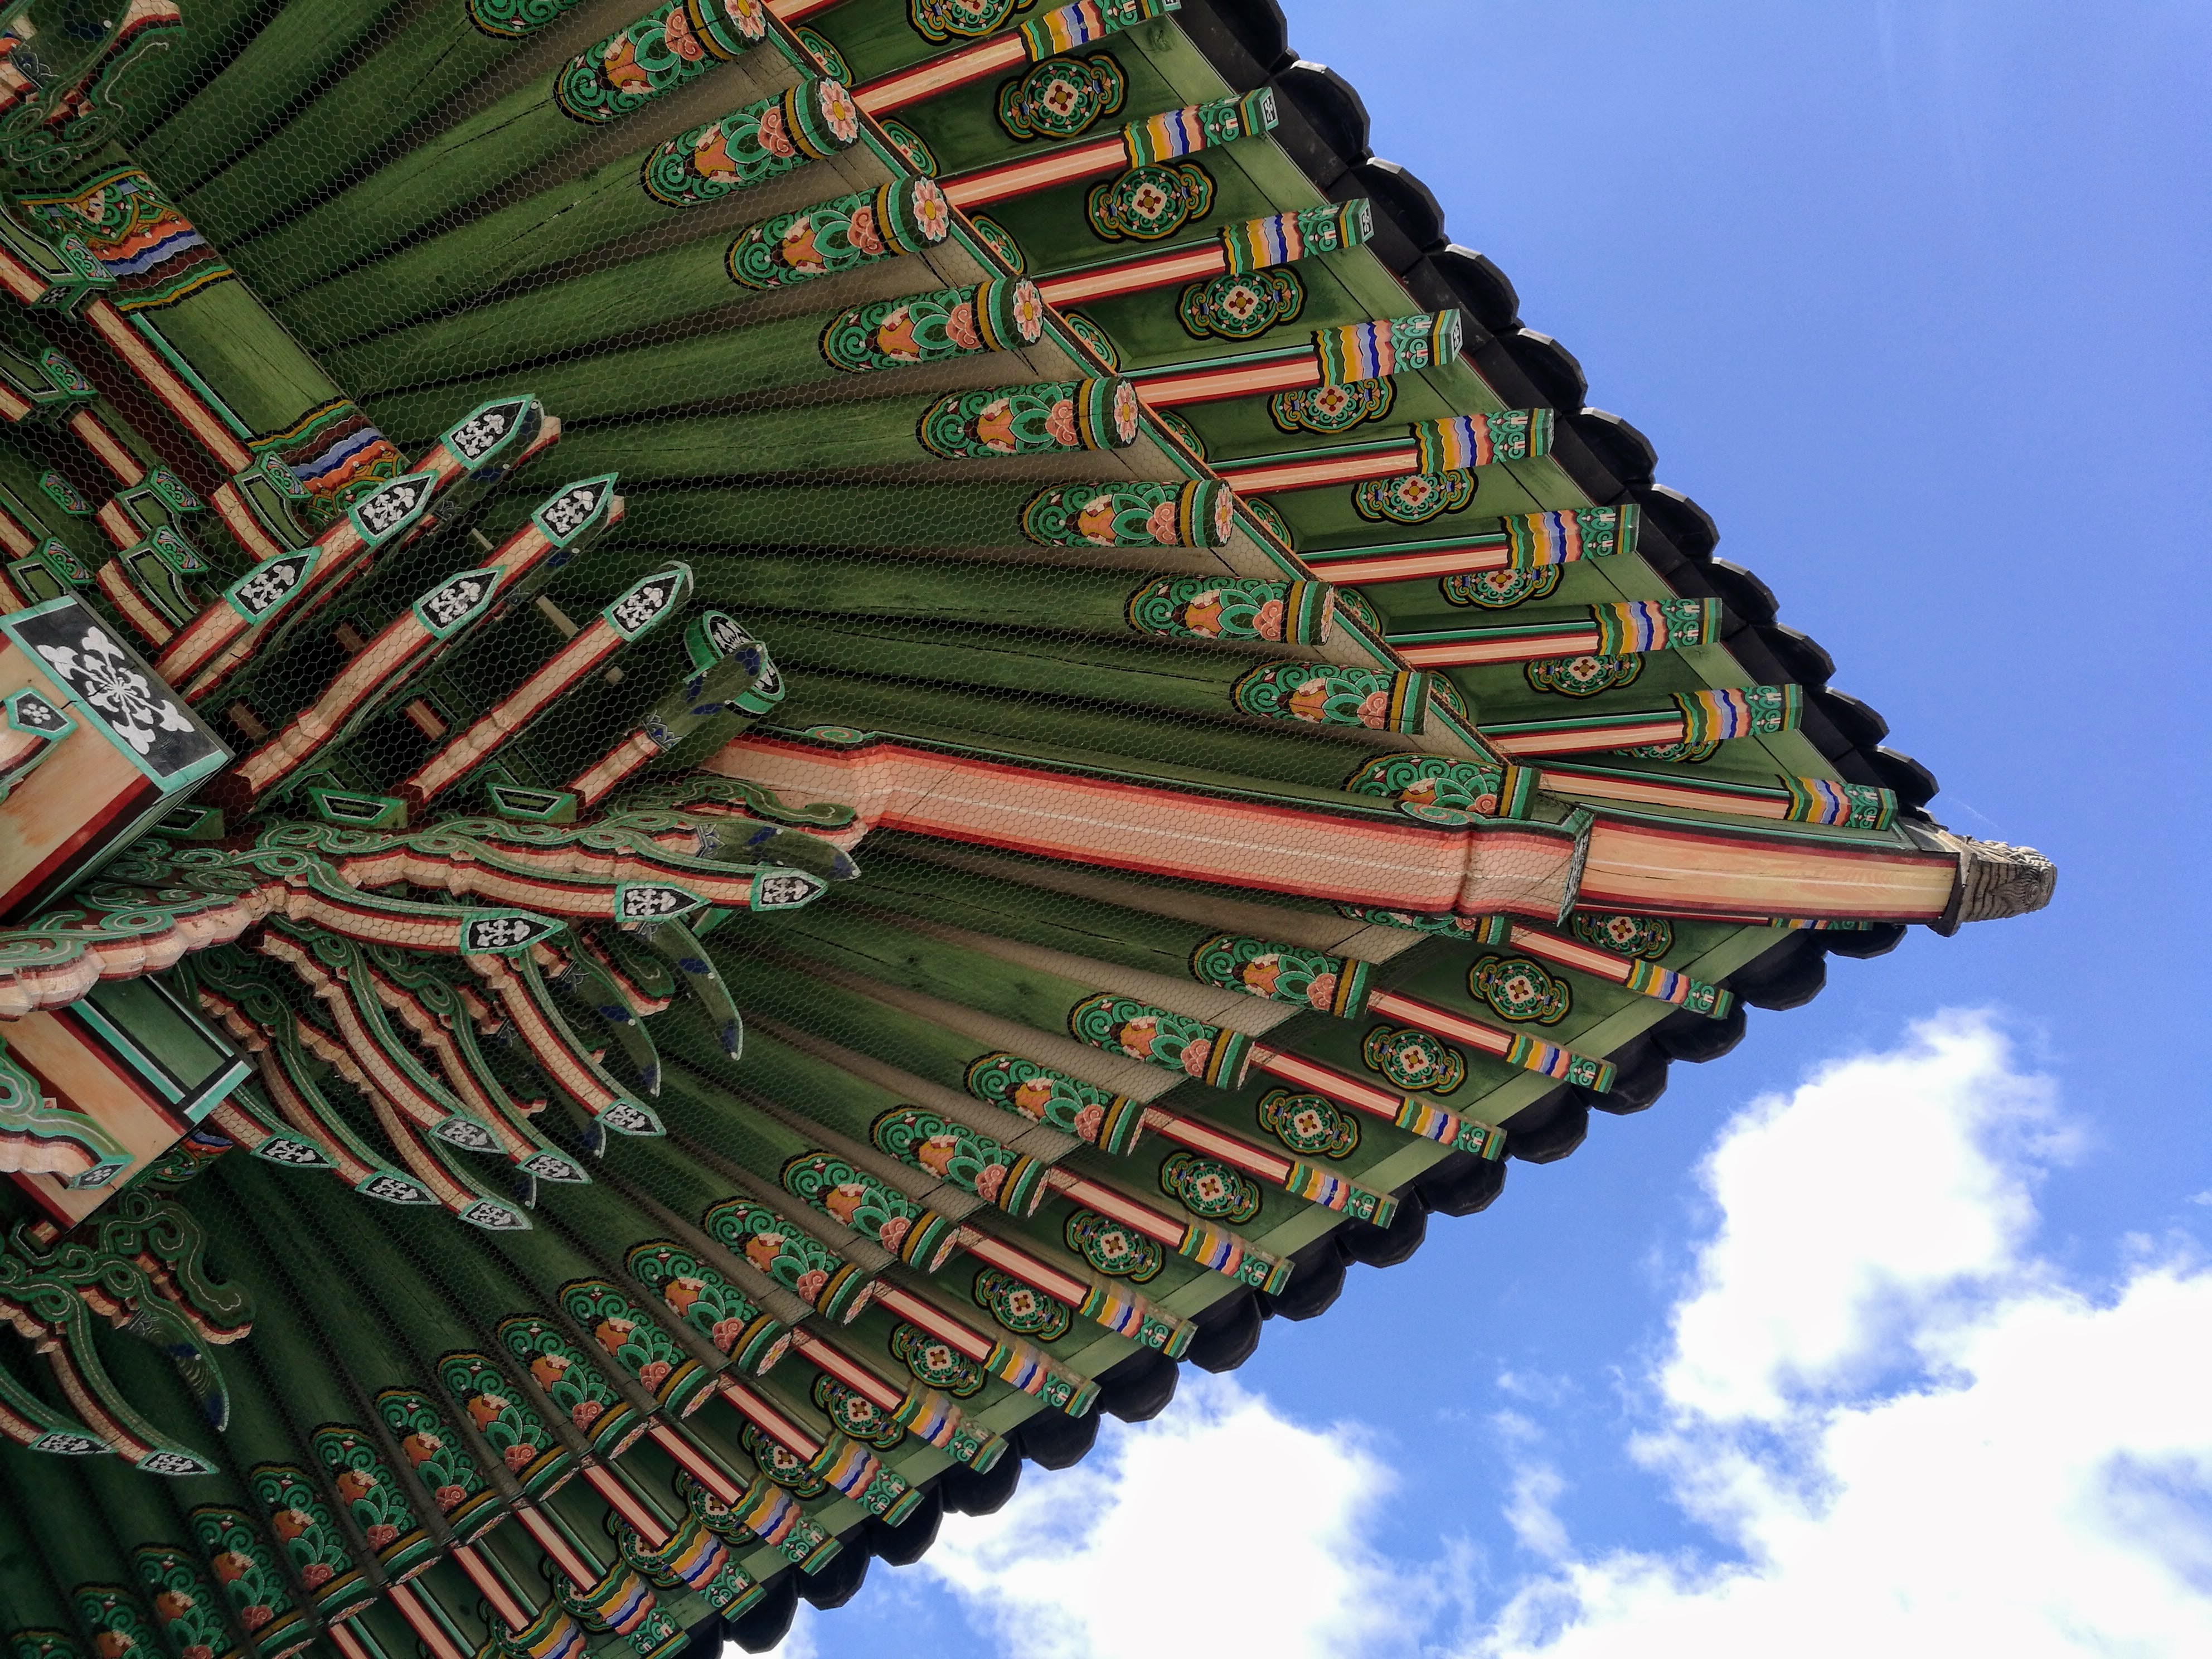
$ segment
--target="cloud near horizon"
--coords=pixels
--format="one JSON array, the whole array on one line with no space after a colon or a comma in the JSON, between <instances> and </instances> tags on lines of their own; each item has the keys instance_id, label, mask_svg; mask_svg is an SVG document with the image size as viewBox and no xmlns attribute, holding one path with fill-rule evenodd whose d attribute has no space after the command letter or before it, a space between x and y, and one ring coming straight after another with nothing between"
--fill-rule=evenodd
<instances>
[{"instance_id":1,"label":"cloud near horizon","mask_svg":"<svg viewBox=\"0 0 2212 1659\"><path fill-rule=\"evenodd\" d=\"M2034 1248L2036 1179L2069 1146L2048 1081L2022 1071L1993 1018L1954 1012L1916 1024L1897 1048L1830 1061L1788 1096L1756 1100L1722 1128L1701 1175L1717 1218L1645 1370L1627 1385L1633 1453L1709 1546L1662 1555L1577 1542L1553 1507L1575 1478L1545 1458L1542 1401L1493 1419L1512 1474L1496 1500L1537 1565L1515 1580L1474 1573L1464 1543L1443 1537L1425 1571L1394 1566L1363 1541L1394 1480L1358 1426L1301 1425L1234 1382L1189 1373L1170 1410L1152 1425L1110 1425L1085 1466L1024 1485L1000 1515L949 1524L923 1570L953 1594L1007 1659L1168 1659L1168 1656L1456 1654L1467 1659L1763 1659L1849 1655L2160 1656L2212 1652L2212 1273L2191 1261L2149 1261L2100 1295L2071 1286Z\"/></svg>"}]
</instances>

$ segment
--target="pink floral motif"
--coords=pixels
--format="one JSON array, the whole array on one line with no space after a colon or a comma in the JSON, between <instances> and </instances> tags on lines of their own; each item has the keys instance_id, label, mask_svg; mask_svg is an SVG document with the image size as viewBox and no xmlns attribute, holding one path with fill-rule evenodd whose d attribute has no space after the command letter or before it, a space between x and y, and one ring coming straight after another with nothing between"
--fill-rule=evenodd
<instances>
[{"instance_id":1,"label":"pink floral motif","mask_svg":"<svg viewBox=\"0 0 2212 1659\"><path fill-rule=\"evenodd\" d=\"M502 1462L510 1471L519 1471L535 1460L538 1455L538 1449L528 1443L518 1442L507 1446L502 1454Z\"/></svg>"},{"instance_id":2,"label":"pink floral motif","mask_svg":"<svg viewBox=\"0 0 2212 1659\"><path fill-rule=\"evenodd\" d=\"M731 1352L746 1328L746 1321L736 1318L726 1318L716 1322L711 1328L710 1340L717 1350L726 1354Z\"/></svg>"},{"instance_id":3,"label":"pink floral motif","mask_svg":"<svg viewBox=\"0 0 2212 1659\"><path fill-rule=\"evenodd\" d=\"M975 1190L979 1196L988 1202L995 1201L1003 1185L1006 1172L1005 1165L994 1164L984 1169L976 1178Z\"/></svg>"},{"instance_id":4,"label":"pink floral motif","mask_svg":"<svg viewBox=\"0 0 2212 1659\"><path fill-rule=\"evenodd\" d=\"M1072 399L1062 399L1054 403L1047 416L1046 428L1056 442L1066 447L1075 447L1078 443L1073 403Z\"/></svg>"},{"instance_id":5,"label":"pink floral motif","mask_svg":"<svg viewBox=\"0 0 2212 1659\"><path fill-rule=\"evenodd\" d=\"M899 1249L912 1225L909 1218L902 1216L894 1216L884 1223L878 1231L878 1242L887 1249L896 1251Z\"/></svg>"},{"instance_id":6,"label":"pink floral motif","mask_svg":"<svg viewBox=\"0 0 2212 1659\"><path fill-rule=\"evenodd\" d=\"M240 1620L249 1632L257 1632L271 1621L276 1615L273 1609L264 1604L253 1604L240 1610Z\"/></svg>"},{"instance_id":7,"label":"pink floral motif","mask_svg":"<svg viewBox=\"0 0 2212 1659\"><path fill-rule=\"evenodd\" d=\"M1284 607L1282 600L1271 599L1261 605L1255 613L1252 626L1258 639L1279 641L1283 637L1284 620Z\"/></svg>"},{"instance_id":8,"label":"pink floral motif","mask_svg":"<svg viewBox=\"0 0 2212 1659\"><path fill-rule=\"evenodd\" d=\"M1083 1139L1095 1143L1103 1121L1104 1112L1103 1107L1091 1103L1080 1109L1076 1115L1074 1121L1075 1132Z\"/></svg>"},{"instance_id":9,"label":"pink floral motif","mask_svg":"<svg viewBox=\"0 0 2212 1659\"><path fill-rule=\"evenodd\" d=\"M372 1549L380 1550L391 1545L398 1537L398 1529L393 1523L380 1522L366 1528L366 1538Z\"/></svg>"},{"instance_id":10,"label":"pink floral motif","mask_svg":"<svg viewBox=\"0 0 2212 1659\"><path fill-rule=\"evenodd\" d=\"M945 328L947 336L957 347L964 351L976 351L982 349L982 340L976 323L973 302L964 302L950 307L946 317Z\"/></svg>"},{"instance_id":11,"label":"pink floral motif","mask_svg":"<svg viewBox=\"0 0 2212 1659\"><path fill-rule=\"evenodd\" d=\"M1151 510L1146 520L1146 532L1158 544L1170 546L1180 544L1177 504L1174 499L1169 499Z\"/></svg>"},{"instance_id":12,"label":"pink floral motif","mask_svg":"<svg viewBox=\"0 0 2212 1659\"><path fill-rule=\"evenodd\" d=\"M638 1381L647 1389L657 1389L671 1373L672 1368L669 1362L663 1360L653 1360L641 1366L638 1373Z\"/></svg>"},{"instance_id":13,"label":"pink floral motif","mask_svg":"<svg viewBox=\"0 0 2212 1659\"><path fill-rule=\"evenodd\" d=\"M1331 971L1316 975L1310 982L1305 994L1311 1007L1327 1012L1334 1000L1339 976Z\"/></svg>"},{"instance_id":14,"label":"pink floral motif","mask_svg":"<svg viewBox=\"0 0 2212 1659\"><path fill-rule=\"evenodd\" d=\"M817 104L825 124L835 136L842 141L850 143L857 137L859 131L859 112L857 105L847 90L836 82L825 81L822 84Z\"/></svg>"},{"instance_id":15,"label":"pink floral motif","mask_svg":"<svg viewBox=\"0 0 2212 1659\"><path fill-rule=\"evenodd\" d=\"M877 228L873 205L860 206L851 215L847 238L853 246L869 255L881 255L885 248Z\"/></svg>"},{"instance_id":16,"label":"pink floral motif","mask_svg":"<svg viewBox=\"0 0 2212 1659\"><path fill-rule=\"evenodd\" d=\"M724 15L746 40L757 41L765 36L767 28L764 14L759 0L721 0Z\"/></svg>"},{"instance_id":17,"label":"pink floral motif","mask_svg":"<svg viewBox=\"0 0 2212 1659\"><path fill-rule=\"evenodd\" d=\"M335 1569L328 1564L314 1561L300 1569L300 1577L303 1585L310 1590L318 1589L335 1576Z\"/></svg>"},{"instance_id":18,"label":"pink floral motif","mask_svg":"<svg viewBox=\"0 0 2212 1659\"><path fill-rule=\"evenodd\" d=\"M214 1659L212 1648L204 1644L189 1644L180 1650L180 1659Z\"/></svg>"},{"instance_id":19,"label":"pink floral motif","mask_svg":"<svg viewBox=\"0 0 2212 1659\"><path fill-rule=\"evenodd\" d=\"M448 1513L465 1500L467 1496L465 1489L457 1485L448 1484L434 1488L434 1498L441 1513Z\"/></svg>"},{"instance_id":20,"label":"pink floral motif","mask_svg":"<svg viewBox=\"0 0 2212 1659\"><path fill-rule=\"evenodd\" d=\"M1358 707L1358 719L1362 725L1375 729L1382 729L1387 723L1389 696L1387 692L1378 690L1367 694Z\"/></svg>"},{"instance_id":21,"label":"pink floral motif","mask_svg":"<svg viewBox=\"0 0 2212 1659\"><path fill-rule=\"evenodd\" d=\"M811 1269L799 1276L793 1287L797 1294L810 1302L817 1297L827 1283L828 1275L822 1268Z\"/></svg>"},{"instance_id":22,"label":"pink floral motif","mask_svg":"<svg viewBox=\"0 0 2212 1659\"><path fill-rule=\"evenodd\" d=\"M1209 1038L1198 1038L1185 1045L1181 1059L1182 1068L1189 1075L1195 1078L1203 1076L1210 1059L1212 1044Z\"/></svg>"},{"instance_id":23,"label":"pink floral motif","mask_svg":"<svg viewBox=\"0 0 2212 1659\"><path fill-rule=\"evenodd\" d=\"M605 1411L604 1403L595 1401L587 1400L580 1402L572 1407L569 1413L573 1425L580 1431L588 1429Z\"/></svg>"},{"instance_id":24,"label":"pink floral motif","mask_svg":"<svg viewBox=\"0 0 2212 1659\"><path fill-rule=\"evenodd\" d=\"M686 63L697 62L705 53L692 28L686 9L679 5L670 10L663 27L664 41L668 49Z\"/></svg>"},{"instance_id":25,"label":"pink floral motif","mask_svg":"<svg viewBox=\"0 0 2212 1659\"><path fill-rule=\"evenodd\" d=\"M941 241L950 232L950 205L943 190L933 181L926 179L916 181L912 198L912 214L923 240L933 243Z\"/></svg>"},{"instance_id":26,"label":"pink floral motif","mask_svg":"<svg viewBox=\"0 0 2212 1659\"><path fill-rule=\"evenodd\" d=\"M779 157L787 157L796 153L795 146L788 137L781 106L772 106L760 118L757 130L759 143L769 153Z\"/></svg>"}]
</instances>

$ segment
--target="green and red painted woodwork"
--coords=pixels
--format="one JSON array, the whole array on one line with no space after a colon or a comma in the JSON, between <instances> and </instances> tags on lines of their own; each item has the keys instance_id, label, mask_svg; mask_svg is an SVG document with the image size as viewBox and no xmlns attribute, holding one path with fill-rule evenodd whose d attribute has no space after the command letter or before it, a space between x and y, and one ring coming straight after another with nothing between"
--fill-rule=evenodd
<instances>
[{"instance_id":1,"label":"green and red painted woodwork","mask_svg":"<svg viewBox=\"0 0 2212 1659\"><path fill-rule=\"evenodd\" d=\"M27 708L16 694L28 692L38 705L73 722L65 730L46 721L54 733L34 756L19 757L11 770L34 758L37 764L14 782L0 808L9 832L0 848L0 919L22 920L75 885L144 830L149 822L228 761L229 751L125 641L79 597L66 595L0 617L0 695Z\"/></svg>"},{"instance_id":2,"label":"green and red painted woodwork","mask_svg":"<svg viewBox=\"0 0 2212 1659\"><path fill-rule=\"evenodd\" d=\"M275 730L264 744L245 757L210 799L234 799L243 805L288 784L308 762L340 744L380 708L388 707L410 678L495 612L526 602L585 545L620 522L623 504L609 474L567 485L536 510L528 523L486 556L488 562L448 575L422 593L372 636L313 701Z\"/></svg>"},{"instance_id":3,"label":"green and red painted woodwork","mask_svg":"<svg viewBox=\"0 0 2212 1659\"><path fill-rule=\"evenodd\" d=\"M1375 584L1432 578L1476 577L1487 573L1537 570L1583 560L1632 555L1636 549L1640 510L1633 505L1534 513L1498 520L1496 528L1430 539L1377 544L1365 539L1353 544L1301 546L1298 556L1333 582Z\"/></svg>"}]
</instances>

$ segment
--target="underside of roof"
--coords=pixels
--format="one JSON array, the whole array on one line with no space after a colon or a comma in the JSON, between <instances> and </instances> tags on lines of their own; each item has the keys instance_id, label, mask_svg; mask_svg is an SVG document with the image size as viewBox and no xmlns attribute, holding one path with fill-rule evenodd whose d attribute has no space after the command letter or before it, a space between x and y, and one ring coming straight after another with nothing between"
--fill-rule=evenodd
<instances>
[{"instance_id":1,"label":"underside of roof","mask_svg":"<svg viewBox=\"0 0 2212 1659\"><path fill-rule=\"evenodd\" d=\"M1625 419L1586 405L1583 373L1407 170L1375 155L1359 94L1294 52L1267 0L11 0L0 24L0 1621L18 1659L396 1659L772 1647L803 1599L826 1608L927 1549L945 1510L978 1514L1172 1397L1180 1364L1235 1368L1273 1320L1324 1315L1352 1264L1386 1267L1500 1195L1510 1159L1550 1163L1744 1037L1747 1010L1797 1007L1845 957L2047 902L2048 861L1941 826L1933 776L1850 695Z\"/></svg>"}]
</instances>

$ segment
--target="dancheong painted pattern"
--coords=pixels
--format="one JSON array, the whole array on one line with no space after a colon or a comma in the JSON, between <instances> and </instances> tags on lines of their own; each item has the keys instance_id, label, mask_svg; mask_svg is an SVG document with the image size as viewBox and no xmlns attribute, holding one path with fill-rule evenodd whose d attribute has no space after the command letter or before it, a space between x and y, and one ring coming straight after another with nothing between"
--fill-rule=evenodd
<instances>
[{"instance_id":1,"label":"dancheong painted pattern","mask_svg":"<svg viewBox=\"0 0 2212 1659\"><path fill-rule=\"evenodd\" d=\"M1587 1133L1820 988L1827 961L2045 903L2048 861L1940 827L1934 788L1752 574L1713 557L1715 534L1478 255L1450 243L1419 184L1371 156L1350 89L1290 52L1269 0L148 0L0 6L0 1618L13 1659L477 1659L774 1644L801 1597L825 1607L927 1547L944 1509L977 1512L1170 1397L1180 1364L1236 1366L1270 1319L1321 1315L1353 1262L1388 1265Z\"/></svg>"}]
</instances>

